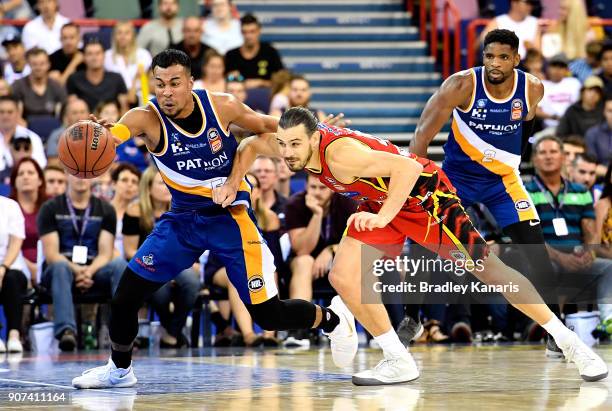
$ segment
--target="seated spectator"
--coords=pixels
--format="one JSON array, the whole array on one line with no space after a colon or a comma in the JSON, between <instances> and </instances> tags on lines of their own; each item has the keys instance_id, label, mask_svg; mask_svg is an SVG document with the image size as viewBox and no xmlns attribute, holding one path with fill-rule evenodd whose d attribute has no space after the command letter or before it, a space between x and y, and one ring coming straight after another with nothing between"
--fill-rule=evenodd
<instances>
[{"instance_id":1,"label":"seated spectator","mask_svg":"<svg viewBox=\"0 0 612 411\"><path fill-rule=\"evenodd\" d=\"M542 49L547 58L559 53L563 53L571 60L585 57L585 44L589 41L594 40L596 36L595 32L591 29L588 19L586 8L583 0L561 0L559 7L559 18L552 25L548 27L547 32L542 37Z\"/></svg>"},{"instance_id":2,"label":"seated spectator","mask_svg":"<svg viewBox=\"0 0 612 411\"><path fill-rule=\"evenodd\" d=\"M182 29L183 37L182 41L174 44L170 47L185 52L191 59L191 75L196 79L202 77L204 62L206 53L211 49L208 45L204 44L201 40L203 33L202 21L197 17L191 17L185 18Z\"/></svg>"},{"instance_id":3,"label":"seated spectator","mask_svg":"<svg viewBox=\"0 0 612 411\"><path fill-rule=\"evenodd\" d=\"M578 80L568 76L569 72L568 67L569 60L563 55L559 54L550 58L548 62L547 73L548 80L542 81L544 88L544 95L537 108L537 117L543 121L545 127L557 127L559 123L559 119L563 116L568 108L579 99L582 86Z\"/></svg>"},{"instance_id":4,"label":"seated spectator","mask_svg":"<svg viewBox=\"0 0 612 411\"><path fill-rule=\"evenodd\" d=\"M59 142L59 138L66 128L80 120L88 120L90 112L86 102L79 98L71 97L62 108L61 112L61 116L63 124L62 126L52 131L47 139L45 152L49 159L56 159L58 155L57 148Z\"/></svg>"},{"instance_id":5,"label":"seated spectator","mask_svg":"<svg viewBox=\"0 0 612 411\"><path fill-rule=\"evenodd\" d=\"M202 74L194 83L193 89L205 89L211 92L226 92L225 66L224 57L213 49L209 49L206 53L204 57L202 66L200 70Z\"/></svg>"},{"instance_id":6,"label":"seated spectator","mask_svg":"<svg viewBox=\"0 0 612 411\"><path fill-rule=\"evenodd\" d=\"M81 71L85 69L83 52L78 48L81 41L80 29L76 24L69 22L62 27L60 36L61 48L56 51L49 56L51 66L49 76L60 84L65 85L68 77L76 71Z\"/></svg>"},{"instance_id":7,"label":"seated spectator","mask_svg":"<svg viewBox=\"0 0 612 411\"><path fill-rule=\"evenodd\" d=\"M300 75L292 76L290 83L290 88L288 97L289 103L288 108L295 107L304 107L309 109L320 121L324 121L326 117L325 113L310 106L311 93L309 81L304 77ZM281 117L282 111L271 111L269 115Z\"/></svg>"},{"instance_id":8,"label":"seated spectator","mask_svg":"<svg viewBox=\"0 0 612 411\"><path fill-rule=\"evenodd\" d=\"M0 77L0 97L3 96L7 96L12 94L12 91L10 86L7 80L2 77Z\"/></svg>"},{"instance_id":9,"label":"seated spectator","mask_svg":"<svg viewBox=\"0 0 612 411\"><path fill-rule=\"evenodd\" d=\"M292 178L296 173L290 170L285 161L276 161L278 168L278 181L275 188L276 192L278 192L280 196L289 197L293 193L292 191L291 182Z\"/></svg>"},{"instance_id":10,"label":"seated spectator","mask_svg":"<svg viewBox=\"0 0 612 411\"><path fill-rule=\"evenodd\" d=\"M316 176L309 175L305 191L296 194L289 198L285 207L286 222L285 226L291 241L291 247L296 256L290 261L291 275L289 290L289 298L297 298L311 301L313 294L313 281L326 277L329 272L335 252L345 230L347 221L350 215L356 211L357 203L350 199L332 191L319 181ZM291 333L285 344L290 345L308 346L307 333L299 331Z\"/></svg>"},{"instance_id":11,"label":"seated spectator","mask_svg":"<svg viewBox=\"0 0 612 411\"><path fill-rule=\"evenodd\" d=\"M182 19L177 17L179 10L179 0L158 0L158 4L159 18L148 22L140 30L137 39L138 47L146 49L154 56L167 48L171 45L182 41L182 29L183 23Z\"/></svg>"},{"instance_id":12,"label":"seated spectator","mask_svg":"<svg viewBox=\"0 0 612 411\"><path fill-rule=\"evenodd\" d=\"M240 28L240 22L232 16L231 5L229 0L211 0L211 6L212 10L211 17L207 18L204 23L203 28L202 42L215 49L221 54L225 54L229 50L242 46L243 40Z\"/></svg>"},{"instance_id":13,"label":"seated spectator","mask_svg":"<svg viewBox=\"0 0 612 411\"><path fill-rule=\"evenodd\" d=\"M141 88L140 83L140 73L149 71L152 61L151 55L145 48L139 48L136 43L136 34L134 26L130 21L124 21L116 24L113 30L112 43L111 49L105 51L104 60L104 70L120 74L124 82L127 89L133 88L138 91Z\"/></svg>"},{"instance_id":14,"label":"seated spectator","mask_svg":"<svg viewBox=\"0 0 612 411\"><path fill-rule=\"evenodd\" d=\"M599 77L591 76L583 83L580 96L580 100L568 107L568 108L561 118L556 130L556 135L562 138L573 134L577 135L584 136L587 130L603 121L603 83Z\"/></svg>"},{"instance_id":15,"label":"seated spectator","mask_svg":"<svg viewBox=\"0 0 612 411\"><path fill-rule=\"evenodd\" d=\"M24 218L18 205L14 200L0 196L0 207L2 211L0 215L0 268L0 302L3 306L8 334L7 345L0 339L0 352L23 352L21 341L20 331L22 326L23 298L28 287L29 273L22 256L21 251L22 242L25 237L25 231Z\"/></svg>"},{"instance_id":16,"label":"seated spectator","mask_svg":"<svg viewBox=\"0 0 612 411\"><path fill-rule=\"evenodd\" d=\"M116 147L117 156L115 160L118 162L126 162L132 164L140 170L146 169L149 163L149 157L144 140L140 137L135 137L130 139L126 142ZM94 113L96 117L108 120L110 122L114 123L118 121L120 117L120 110L119 103L115 100L100 102Z\"/></svg>"},{"instance_id":17,"label":"seated spectator","mask_svg":"<svg viewBox=\"0 0 612 411\"><path fill-rule=\"evenodd\" d=\"M563 177L569 179L572 171L572 166L573 162L577 155L582 154L586 152L586 145L585 141L583 137L579 135L571 135L563 139L563 146L565 162L562 172Z\"/></svg>"},{"instance_id":18,"label":"seated spectator","mask_svg":"<svg viewBox=\"0 0 612 411\"><path fill-rule=\"evenodd\" d=\"M96 178L92 180L92 188L91 186L92 195L99 199L109 203L113 200L114 194L112 183L111 170L108 171Z\"/></svg>"},{"instance_id":19,"label":"seated spectator","mask_svg":"<svg viewBox=\"0 0 612 411\"><path fill-rule=\"evenodd\" d=\"M38 229L43 248L45 265L42 276L42 285L50 290L54 307L54 332L62 351L72 351L76 346L76 323L73 304L73 287L81 293L90 292L110 297L113 286L113 277L119 269L116 260L112 262L114 234L116 229L116 217L112 205L91 195L91 180L81 179L68 175L68 188L66 193L45 202L41 208L37 220Z\"/></svg>"},{"instance_id":20,"label":"seated spectator","mask_svg":"<svg viewBox=\"0 0 612 411\"><path fill-rule=\"evenodd\" d=\"M253 162L250 172L256 177L259 188L259 200L262 204L264 208L272 211L279 217L282 226L284 225L285 215L285 209L288 199L276 191L276 186L279 180L279 163L270 157L260 156Z\"/></svg>"},{"instance_id":21,"label":"seated spectator","mask_svg":"<svg viewBox=\"0 0 612 411\"><path fill-rule=\"evenodd\" d=\"M585 139L587 148L587 152L596 158L598 163L597 171L597 175L601 176L605 175L606 169L606 165L612 157L612 94L608 94L605 100L604 107L604 120L599 124L594 126L588 130L585 135Z\"/></svg>"},{"instance_id":22,"label":"seated spectator","mask_svg":"<svg viewBox=\"0 0 612 411\"><path fill-rule=\"evenodd\" d=\"M247 98L247 92L246 87L244 83L244 78L240 75L228 75L226 83L226 93L230 94L237 98L240 102L244 103ZM229 128L232 134L239 140L240 140L253 134L248 130L244 129L232 123Z\"/></svg>"},{"instance_id":23,"label":"seated spectator","mask_svg":"<svg viewBox=\"0 0 612 411\"><path fill-rule=\"evenodd\" d=\"M563 156L563 143L558 138L550 136L542 138L535 142L533 160L536 172L535 179L526 186L540 217L544 237L551 260L557 271L562 274L591 275L600 277L598 298L609 297L612 292L612 282L609 277L602 277L612 272L612 259L595 258L589 250L584 250L583 245L597 244L593 203L592 197L584 186L570 182L561 176L561 171L564 160ZM599 304L600 317L604 320L612 315L612 304Z\"/></svg>"},{"instance_id":24,"label":"seated spectator","mask_svg":"<svg viewBox=\"0 0 612 411\"><path fill-rule=\"evenodd\" d=\"M27 23L24 27L22 34L23 40L26 50L36 47L43 48L49 55L61 48L60 35L61 29L65 24L69 22L69 19L59 13L59 5L57 0L37 0L36 7L40 15Z\"/></svg>"},{"instance_id":25,"label":"seated spectator","mask_svg":"<svg viewBox=\"0 0 612 411\"><path fill-rule=\"evenodd\" d=\"M9 148L11 158L13 164L18 164L22 160L26 158L31 158L32 154L32 142L28 136L16 134L10 141ZM13 171L12 167L4 169L0 173L0 179L7 182L7 184L10 184L10 177Z\"/></svg>"},{"instance_id":26,"label":"seated spectator","mask_svg":"<svg viewBox=\"0 0 612 411\"><path fill-rule=\"evenodd\" d=\"M26 0L7 0L9 1L0 2L0 18L11 19L29 19L33 17L33 12L28 1Z\"/></svg>"},{"instance_id":27,"label":"seated spectator","mask_svg":"<svg viewBox=\"0 0 612 411\"><path fill-rule=\"evenodd\" d=\"M283 69L273 74L271 78L271 94L272 96L270 106L270 112L282 113L286 110L289 104L289 99L290 83L292 75L288 70Z\"/></svg>"},{"instance_id":28,"label":"seated spectator","mask_svg":"<svg viewBox=\"0 0 612 411\"><path fill-rule=\"evenodd\" d=\"M572 171L569 180L574 183L583 185L590 192L594 202L597 202L602 192L602 187L598 184L596 184L596 171L597 163L594 157L585 153L583 154L577 155L572 164Z\"/></svg>"},{"instance_id":29,"label":"seated spectator","mask_svg":"<svg viewBox=\"0 0 612 411\"><path fill-rule=\"evenodd\" d=\"M238 48L232 49L228 51L225 58L226 66L226 72L229 74L241 74L246 80L246 84L247 89L262 87L270 87L271 83L271 76L278 71L283 69L283 65L278 51L268 43L260 41L261 31L261 23L251 14L247 14L241 18L241 32L245 42Z\"/></svg>"},{"instance_id":30,"label":"seated spectator","mask_svg":"<svg viewBox=\"0 0 612 411\"><path fill-rule=\"evenodd\" d=\"M10 197L18 203L25 220L25 236L21 248L24 259L31 276L32 282L36 285L37 261L37 245L39 238L38 230L36 220L40 209L42 205L47 199L45 181L42 169L35 161L30 158L25 158L16 164L11 175L11 193Z\"/></svg>"},{"instance_id":31,"label":"seated spectator","mask_svg":"<svg viewBox=\"0 0 612 411\"><path fill-rule=\"evenodd\" d=\"M66 174L63 169L63 168L57 165L50 165L45 166L44 175L46 191L46 197L51 198L64 194L66 190L67 180Z\"/></svg>"},{"instance_id":32,"label":"seated spectator","mask_svg":"<svg viewBox=\"0 0 612 411\"><path fill-rule=\"evenodd\" d=\"M604 44L601 51L599 58L601 69L599 76L603 80L606 94L612 94L612 40Z\"/></svg>"},{"instance_id":33,"label":"seated spectator","mask_svg":"<svg viewBox=\"0 0 612 411\"><path fill-rule=\"evenodd\" d=\"M585 52L586 57L576 59L569 64L569 68L572 74L582 83L589 77L596 74L596 72L599 68L600 64L600 56L602 49L602 43L599 41L590 41L586 45Z\"/></svg>"},{"instance_id":34,"label":"seated spectator","mask_svg":"<svg viewBox=\"0 0 612 411\"><path fill-rule=\"evenodd\" d=\"M537 50L541 50L541 33L539 27L537 18L532 16L534 1L530 0L510 0L510 8L507 14L503 14L496 17L490 21L481 34L481 42L487 33L495 29L506 29L515 32L519 38L519 45L518 52L521 57L526 55L526 50L532 48Z\"/></svg>"},{"instance_id":35,"label":"seated spectator","mask_svg":"<svg viewBox=\"0 0 612 411\"><path fill-rule=\"evenodd\" d=\"M2 41L2 45L6 50L8 58L2 69L2 73L5 80L11 85L17 80L22 78L30 74L31 70L26 60L25 53L25 49L20 37L17 35L13 35L6 38Z\"/></svg>"},{"instance_id":36,"label":"seated spectator","mask_svg":"<svg viewBox=\"0 0 612 411\"><path fill-rule=\"evenodd\" d=\"M100 42L92 40L84 46L84 59L86 67L86 71L77 71L68 78L66 86L69 95L74 95L84 100L88 105L90 111L94 110L100 102L104 101L115 100L119 101L123 112L127 111L127 89L124 81L121 75L104 69L104 50L103 46Z\"/></svg>"},{"instance_id":37,"label":"seated spectator","mask_svg":"<svg viewBox=\"0 0 612 411\"><path fill-rule=\"evenodd\" d=\"M610 259L612 258L612 160L610 160L604 182L604 187L600 199L595 203L596 227L596 239L601 239L601 247L598 248L598 256Z\"/></svg>"},{"instance_id":38,"label":"seated spectator","mask_svg":"<svg viewBox=\"0 0 612 411\"><path fill-rule=\"evenodd\" d=\"M46 52L42 49L36 47L29 50L26 54L27 62L31 69L31 73L27 76L14 82L12 87L15 97L19 99L23 117L27 119L31 116L43 115L50 116L58 116L62 105L65 104L67 96L64 87L55 81L49 78L49 58Z\"/></svg>"},{"instance_id":39,"label":"seated spectator","mask_svg":"<svg viewBox=\"0 0 612 411\"><path fill-rule=\"evenodd\" d=\"M111 171L112 186L114 194L111 204L115 210L117 218L117 228L115 236L115 244L116 256L124 257L122 226L125 213L128 207L138 196L138 189L141 173L136 167L128 163L120 163Z\"/></svg>"},{"instance_id":40,"label":"seated spectator","mask_svg":"<svg viewBox=\"0 0 612 411\"><path fill-rule=\"evenodd\" d=\"M194 306L200 289L199 270L196 263L196 267L184 270L173 280L167 283L152 295L149 301L159 316L163 331L160 344L161 348L179 348L186 345L186 340L181 333L188 315ZM134 257L137 250L151 232L156 222L170 207L171 195L156 168L150 167L145 170L140 181L139 200L129 206L123 218L123 226L122 230L125 256L128 260ZM174 304L174 311L170 310L170 303Z\"/></svg>"},{"instance_id":41,"label":"seated spectator","mask_svg":"<svg viewBox=\"0 0 612 411\"><path fill-rule=\"evenodd\" d=\"M47 161L45 156L43 144L41 138L34 132L18 124L19 118L18 101L12 96L0 97L0 171L10 169L14 163L10 151L11 140L18 137L30 140L31 146L31 156L38 163L41 168L45 167Z\"/></svg>"}]
</instances>

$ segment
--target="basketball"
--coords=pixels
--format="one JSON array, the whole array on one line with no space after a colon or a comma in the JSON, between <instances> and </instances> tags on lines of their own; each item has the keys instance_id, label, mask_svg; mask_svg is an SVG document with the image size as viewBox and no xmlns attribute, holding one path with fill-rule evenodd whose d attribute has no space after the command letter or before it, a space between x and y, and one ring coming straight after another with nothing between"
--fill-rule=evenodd
<instances>
[{"instance_id":1,"label":"basketball","mask_svg":"<svg viewBox=\"0 0 612 411\"><path fill-rule=\"evenodd\" d=\"M110 131L101 125L92 121L85 120L78 122L67 128L61 136L58 143L58 156L65 169L70 174L82 178L89 179L97 177L103 174L109 169L113 162L116 154L115 149L115 145Z\"/></svg>"}]
</instances>

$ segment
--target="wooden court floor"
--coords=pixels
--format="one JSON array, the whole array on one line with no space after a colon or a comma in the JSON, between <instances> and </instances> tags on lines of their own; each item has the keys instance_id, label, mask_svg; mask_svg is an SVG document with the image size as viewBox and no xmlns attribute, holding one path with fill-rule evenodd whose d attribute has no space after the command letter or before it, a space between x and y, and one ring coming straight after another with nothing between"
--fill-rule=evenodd
<instances>
[{"instance_id":1,"label":"wooden court floor","mask_svg":"<svg viewBox=\"0 0 612 411\"><path fill-rule=\"evenodd\" d=\"M421 378L411 383L384 387L355 387L350 382L351 372L374 366L381 357L380 351L360 349L353 368L339 369L332 364L329 349L313 349L304 351L270 350L220 349L141 351L136 358L135 369L139 382L133 389L73 390L70 386L71 378L84 370L107 360L109 354L98 352L47 357L35 356L2 356L0 364L0 409L38 410L43 409L74 410L213 410L300 411L323 410L345 411L370 410L568 410L612 410L612 382L611 378L595 383L582 382L574 365L545 358L543 345L484 345L480 346L418 346L411 349L421 369ZM612 345L597 346L597 351L612 367ZM18 403L16 394L22 394Z\"/></svg>"}]
</instances>

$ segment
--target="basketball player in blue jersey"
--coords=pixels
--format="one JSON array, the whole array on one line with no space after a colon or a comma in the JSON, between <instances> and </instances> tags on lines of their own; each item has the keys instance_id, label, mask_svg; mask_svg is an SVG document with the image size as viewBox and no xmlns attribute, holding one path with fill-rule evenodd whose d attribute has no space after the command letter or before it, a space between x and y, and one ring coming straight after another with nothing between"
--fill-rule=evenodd
<instances>
[{"instance_id":1,"label":"basketball player in blue jersey","mask_svg":"<svg viewBox=\"0 0 612 411\"><path fill-rule=\"evenodd\" d=\"M107 365L94 368L73 379L75 388L131 387L137 382L131 362L133 343L138 331L137 312L150 295L185 269L192 266L205 250L211 250L223 261L229 277L255 322L267 330L279 330L320 328L331 338L333 361L342 366L355 355L357 345L354 318L339 297L335 297L330 308L324 308L303 300L279 300L274 275L275 269L273 257L257 227L250 205L250 185L244 180L239 185L238 192L230 207L226 208L212 202L213 189L223 184L231 171L238 144L229 131L230 123L259 134L277 130L278 118L256 113L230 95L192 89L193 81L190 71L191 59L181 51L168 49L155 56L152 65L155 82L155 97L147 106L129 110L115 126L103 120L94 119L111 130L118 144L133 136L142 136L163 179L172 193L172 208L160 220L129 263L120 281L111 303L110 336L112 353Z\"/></svg>"},{"instance_id":2,"label":"basketball player in blue jersey","mask_svg":"<svg viewBox=\"0 0 612 411\"><path fill-rule=\"evenodd\" d=\"M499 225L515 244L522 245L531 265L532 281L542 284L542 280L554 285L554 271L544 245L544 239L536 210L520 178L519 169L522 147L532 133L536 108L544 93L543 85L537 78L516 68L521 60L518 51L518 38L513 31L498 29L488 33L484 41L484 66L459 72L449 77L429 100L422 114L410 147L412 153L426 157L428 146L452 114L451 132L444 147L445 157L442 167L455 187L464 207L479 202L487 206ZM562 353L552 338L548 338L546 354L550 357L561 357ZM554 303L550 308L559 315L558 306Z\"/></svg>"}]
</instances>

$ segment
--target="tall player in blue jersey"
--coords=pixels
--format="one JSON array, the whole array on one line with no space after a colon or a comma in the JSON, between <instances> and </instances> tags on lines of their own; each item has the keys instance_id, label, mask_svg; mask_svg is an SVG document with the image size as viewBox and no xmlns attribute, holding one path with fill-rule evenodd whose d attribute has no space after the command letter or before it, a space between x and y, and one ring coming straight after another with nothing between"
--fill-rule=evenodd
<instances>
[{"instance_id":1,"label":"tall player in blue jersey","mask_svg":"<svg viewBox=\"0 0 612 411\"><path fill-rule=\"evenodd\" d=\"M246 180L242 181L231 207L224 208L213 202L213 189L223 184L231 171L238 144L228 129L231 123L255 133L275 132L278 124L277 118L256 113L230 95L192 89L193 81L190 71L191 59L181 51L169 49L155 56L152 65L155 82L155 98L145 107L132 109L115 125L95 119L111 129L118 144L132 136L142 136L163 179L172 193L172 210L164 214L132 259L122 277L111 302L110 334L112 354L106 365L94 368L73 379L73 385L78 388L130 387L137 383L131 363L133 343L138 331L137 313L147 298L165 283L196 262L204 250L211 250L223 261L229 277L255 322L267 330L320 328L331 338L333 360L342 367L355 356L357 340L353 316L338 296L333 299L330 308L324 308L303 300L279 300L274 275L275 269L273 257L257 227L250 205L250 187Z\"/></svg>"},{"instance_id":2,"label":"tall player in blue jersey","mask_svg":"<svg viewBox=\"0 0 612 411\"><path fill-rule=\"evenodd\" d=\"M522 147L532 132L536 108L544 93L543 85L537 78L516 68L521 60L518 51L518 38L513 31L498 29L488 33L484 41L483 66L456 73L448 78L428 102L422 114L411 145L411 151L420 156L426 156L428 145L452 114L452 125L448 140L444 147L445 157L442 167L455 187L464 207L479 202L487 206L499 225L515 244L530 246L524 246L531 268L532 282L554 284L554 270L547 255L537 212L522 182L519 172ZM550 337L547 343L547 355L561 358L562 352ZM554 303L550 308L558 314L558 306Z\"/></svg>"}]
</instances>

